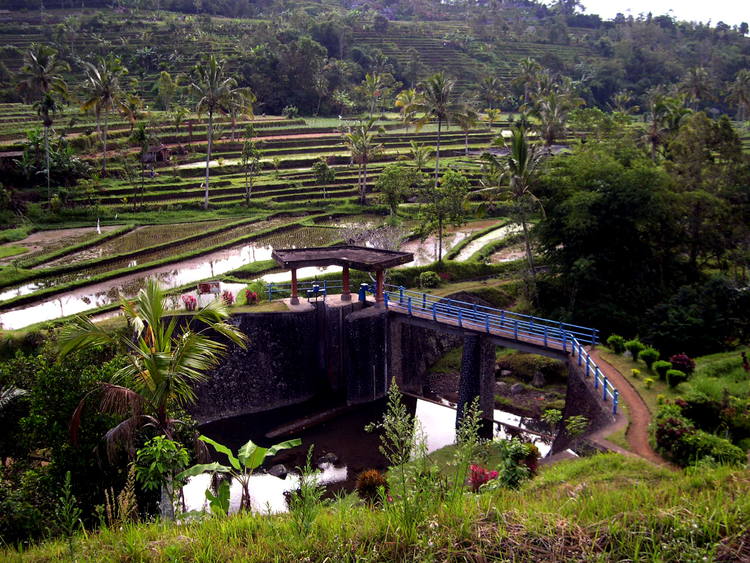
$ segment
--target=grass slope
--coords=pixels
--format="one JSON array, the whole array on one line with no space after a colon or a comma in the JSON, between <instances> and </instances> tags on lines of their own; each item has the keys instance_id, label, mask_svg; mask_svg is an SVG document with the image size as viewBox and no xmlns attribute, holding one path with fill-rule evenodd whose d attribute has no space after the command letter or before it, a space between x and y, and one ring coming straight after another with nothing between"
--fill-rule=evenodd
<instances>
[{"instance_id":1,"label":"grass slope","mask_svg":"<svg viewBox=\"0 0 750 563\"><path fill-rule=\"evenodd\" d=\"M89 534L74 541L77 561L503 561L737 561L748 556L750 516L750 472L716 467L690 473L673 473L639 460L608 454L561 463L543 469L538 477L517 491L504 490L480 495L467 494L454 506L436 503L414 542L405 542L389 511L366 508L351 496L340 499L321 513L308 534L297 533L288 515L269 516L244 515L177 526L160 523L133 525ZM3 561L51 561L70 557L65 541L52 541L20 553L12 550L0 551Z\"/></svg>"}]
</instances>

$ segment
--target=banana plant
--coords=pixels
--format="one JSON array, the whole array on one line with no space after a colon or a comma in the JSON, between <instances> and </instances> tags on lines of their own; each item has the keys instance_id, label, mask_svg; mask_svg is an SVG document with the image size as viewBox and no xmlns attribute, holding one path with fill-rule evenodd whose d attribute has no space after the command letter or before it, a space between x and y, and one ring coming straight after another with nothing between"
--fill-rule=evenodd
<instances>
[{"instance_id":1,"label":"banana plant","mask_svg":"<svg viewBox=\"0 0 750 563\"><path fill-rule=\"evenodd\" d=\"M232 479L236 479L242 486L242 492L240 504L240 511L247 510L249 511L251 507L249 489L249 482L253 472L262 465L267 458L272 457L282 450L291 448L301 445L301 439L294 439L282 442L266 448L254 444L251 440L238 449L236 456L228 447L202 435L199 439L213 447L218 453L226 455L229 461L229 466L215 462L207 464L197 464L177 475L175 479L185 479L205 473L225 473L231 475Z\"/></svg>"}]
</instances>

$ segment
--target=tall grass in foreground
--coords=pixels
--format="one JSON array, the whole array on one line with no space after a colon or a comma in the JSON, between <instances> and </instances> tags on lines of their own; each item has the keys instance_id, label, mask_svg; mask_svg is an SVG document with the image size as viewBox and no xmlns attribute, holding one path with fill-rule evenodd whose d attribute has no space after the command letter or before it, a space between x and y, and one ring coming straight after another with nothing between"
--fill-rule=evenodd
<instances>
[{"instance_id":1,"label":"tall grass in foreground","mask_svg":"<svg viewBox=\"0 0 750 563\"><path fill-rule=\"evenodd\" d=\"M561 463L543 469L538 477L516 491L502 489L478 495L464 495L455 503L427 503L424 519L417 523L415 535L397 526L386 510L366 506L350 494L323 508L306 534L300 534L291 515L266 516L247 514L177 526L161 523L106 529L77 540L78 561L366 561L464 561L468 560L573 561L659 560L664 561L740 561L750 537L750 472L721 467L674 473L630 457L608 454ZM0 560L48 561L67 558L68 546L65 539L43 544L21 553L11 550L0 551Z\"/></svg>"}]
</instances>

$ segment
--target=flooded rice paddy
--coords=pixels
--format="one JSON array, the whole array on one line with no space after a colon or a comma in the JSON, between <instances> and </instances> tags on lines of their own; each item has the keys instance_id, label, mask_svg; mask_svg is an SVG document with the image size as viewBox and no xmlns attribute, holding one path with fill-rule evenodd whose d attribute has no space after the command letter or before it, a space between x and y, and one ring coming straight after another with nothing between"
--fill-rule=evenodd
<instances>
[{"instance_id":1,"label":"flooded rice paddy","mask_svg":"<svg viewBox=\"0 0 750 563\"><path fill-rule=\"evenodd\" d=\"M408 241L401 245L400 250L404 252L410 252L414 254L414 260L411 262L400 267L420 266L430 264L436 261L438 257L438 241L437 236L432 235L423 241L416 239ZM445 231L443 238L443 255L462 241L476 232L484 229L498 223L498 219L487 219L489 220L476 221L457 227L448 227Z\"/></svg>"},{"instance_id":2,"label":"flooded rice paddy","mask_svg":"<svg viewBox=\"0 0 750 563\"><path fill-rule=\"evenodd\" d=\"M521 229L520 225L514 224L510 224L492 231L472 241L463 248L460 251L456 259L460 261L468 260L474 253L480 250L486 245L492 242L501 240L511 235L518 233Z\"/></svg>"},{"instance_id":3,"label":"flooded rice paddy","mask_svg":"<svg viewBox=\"0 0 750 563\"><path fill-rule=\"evenodd\" d=\"M91 240L99 236L96 227L91 227L51 230L36 232L21 240L3 246L21 246L28 249L27 253L16 255L0 262L1 263L19 259L29 259L56 251L60 249ZM106 226L101 228L102 234L109 232L120 226Z\"/></svg>"}]
</instances>

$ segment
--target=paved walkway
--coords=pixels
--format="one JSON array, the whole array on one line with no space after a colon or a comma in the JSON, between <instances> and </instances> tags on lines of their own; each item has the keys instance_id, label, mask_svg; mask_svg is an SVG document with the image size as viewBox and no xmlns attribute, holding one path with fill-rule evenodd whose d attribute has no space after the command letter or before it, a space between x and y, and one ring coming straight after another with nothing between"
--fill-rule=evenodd
<instances>
[{"instance_id":1,"label":"paved walkway","mask_svg":"<svg viewBox=\"0 0 750 563\"><path fill-rule=\"evenodd\" d=\"M647 406L636 390L623 375L603 358L597 350L589 350L590 354L600 369L619 391L621 400L625 402L628 408L629 424L626 432L626 436L631 451L641 457L656 464L670 467L669 463L656 453L650 445L648 427L651 421L651 414ZM606 432L610 433L618 429L617 425L605 428Z\"/></svg>"}]
</instances>

